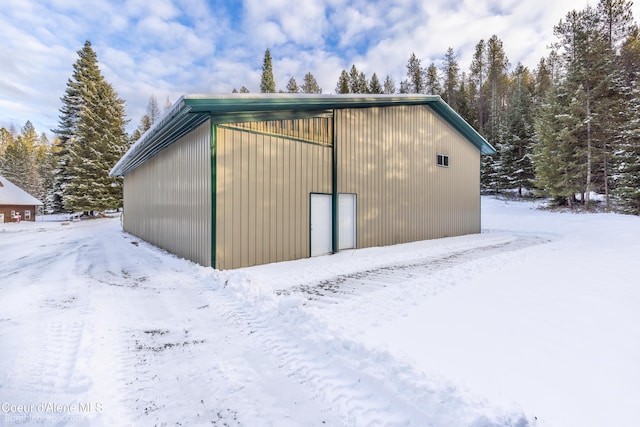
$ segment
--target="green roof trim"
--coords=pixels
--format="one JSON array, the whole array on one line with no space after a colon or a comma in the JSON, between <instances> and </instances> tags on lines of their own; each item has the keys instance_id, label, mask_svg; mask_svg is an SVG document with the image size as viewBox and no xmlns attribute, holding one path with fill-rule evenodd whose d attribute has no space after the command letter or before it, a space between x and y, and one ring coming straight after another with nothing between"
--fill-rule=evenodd
<instances>
[{"instance_id":1,"label":"green roof trim","mask_svg":"<svg viewBox=\"0 0 640 427\"><path fill-rule=\"evenodd\" d=\"M482 136L438 96L410 94L392 95L348 95L286 94L234 94L230 95L187 95L179 99L165 115L159 120L127 151L110 172L110 176L124 176L210 118L213 124L217 124L310 117L330 114L337 109L383 107L403 105L426 105L470 142L479 149L481 154L492 154L496 151Z\"/></svg>"}]
</instances>

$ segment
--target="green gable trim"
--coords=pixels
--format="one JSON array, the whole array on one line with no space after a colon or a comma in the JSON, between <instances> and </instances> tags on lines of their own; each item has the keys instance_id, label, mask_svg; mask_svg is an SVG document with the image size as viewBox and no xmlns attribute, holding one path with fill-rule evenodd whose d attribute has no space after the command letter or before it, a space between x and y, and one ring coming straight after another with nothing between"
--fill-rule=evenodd
<instances>
[{"instance_id":1,"label":"green gable trim","mask_svg":"<svg viewBox=\"0 0 640 427\"><path fill-rule=\"evenodd\" d=\"M424 105L430 108L484 154L492 154L496 151L486 140L438 96L430 95L328 95L306 94L234 94L232 95L188 95L183 97L133 145L114 167L110 173L111 176L124 176L198 126L208 119L214 124L235 123L246 121L259 121L310 117L329 114L336 109L382 107L405 105Z\"/></svg>"}]
</instances>

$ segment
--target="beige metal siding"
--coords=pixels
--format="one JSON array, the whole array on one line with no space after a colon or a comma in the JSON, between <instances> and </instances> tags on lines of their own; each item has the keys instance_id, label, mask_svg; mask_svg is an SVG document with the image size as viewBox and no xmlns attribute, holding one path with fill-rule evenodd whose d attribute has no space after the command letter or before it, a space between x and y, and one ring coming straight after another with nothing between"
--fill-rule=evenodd
<instances>
[{"instance_id":1,"label":"beige metal siding","mask_svg":"<svg viewBox=\"0 0 640 427\"><path fill-rule=\"evenodd\" d=\"M332 150L328 147L223 127L218 127L217 132L216 147L216 268L226 269L309 257L309 201L311 192L331 193L331 172Z\"/></svg>"},{"instance_id":2,"label":"beige metal siding","mask_svg":"<svg viewBox=\"0 0 640 427\"><path fill-rule=\"evenodd\" d=\"M145 240L180 256L206 266L211 266L211 180L210 125L208 121L124 177L124 226L125 230Z\"/></svg>"},{"instance_id":3,"label":"beige metal siding","mask_svg":"<svg viewBox=\"0 0 640 427\"><path fill-rule=\"evenodd\" d=\"M395 107L338 110L335 117L338 163L337 167L338 193L357 193L357 244L359 248L400 243L480 232L480 155L480 151L426 106L399 106ZM450 167L446 168L435 165L437 153L448 155Z\"/></svg>"}]
</instances>

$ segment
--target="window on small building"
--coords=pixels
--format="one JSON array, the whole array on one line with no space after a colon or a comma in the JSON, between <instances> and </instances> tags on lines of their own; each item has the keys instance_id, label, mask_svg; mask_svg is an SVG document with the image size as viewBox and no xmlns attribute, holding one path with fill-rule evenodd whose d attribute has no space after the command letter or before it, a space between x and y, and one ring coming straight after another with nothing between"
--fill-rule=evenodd
<instances>
[{"instance_id":1,"label":"window on small building","mask_svg":"<svg viewBox=\"0 0 640 427\"><path fill-rule=\"evenodd\" d=\"M439 166L448 167L449 165L449 156L447 155L441 154L437 154L437 165Z\"/></svg>"},{"instance_id":2,"label":"window on small building","mask_svg":"<svg viewBox=\"0 0 640 427\"><path fill-rule=\"evenodd\" d=\"M16 212L17 211L13 210L11 212L11 217L13 220L16 216Z\"/></svg>"},{"instance_id":3,"label":"window on small building","mask_svg":"<svg viewBox=\"0 0 640 427\"><path fill-rule=\"evenodd\" d=\"M25 210L25 220L30 220L31 218L31 214L30 210Z\"/></svg>"}]
</instances>

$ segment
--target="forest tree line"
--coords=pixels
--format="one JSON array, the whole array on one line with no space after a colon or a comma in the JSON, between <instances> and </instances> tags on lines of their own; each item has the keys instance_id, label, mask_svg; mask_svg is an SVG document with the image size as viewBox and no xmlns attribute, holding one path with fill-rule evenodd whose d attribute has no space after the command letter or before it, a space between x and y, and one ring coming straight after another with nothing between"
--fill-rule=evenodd
<instances>
[{"instance_id":1,"label":"forest tree line","mask_svg":"<svg viewBox=\"0 0 640 427\"><path fill-rule=\"evenodd\" d=\"M382 81L374 71L369 78L354 65L340 72L334 92L338 94L376 94L415 93L439 95L497 149L496 155L482 157L482 186L485 191L515 190L522 195L525 191L551 198L555 203L593 208L593 193L604 195L604 208L640 215L640 32L631 12L632 2L627 0L600 0L597 6L571 11L553 28L557 41L551 46L550 53L531 69L520 63L512 66L498 36L477 42L468 70L461 70L456 53L449 47L440 63L424 64L413 52L408 58L405 74L398 84L388 73ZM125 131L124 103L100 72L95 53L88 41L81 50L62 100L60 122L53 141L35 131L28 121L19 132L14 129L0 129L0 173L43 201L48 212L91 211L122 206L122 190L119 179L108 177L109 171L131 143L138 139L161 116L157 100L152 96L138 127L128 136ZM284 89L276 89L271 53L267 48L263 59L260 92L323 93L311 71L305 74L300 85L292 75ZM250 92L243 85L239 92ZM165 110L171 105L167 99Z\"/></svg>"}]
</instances>

